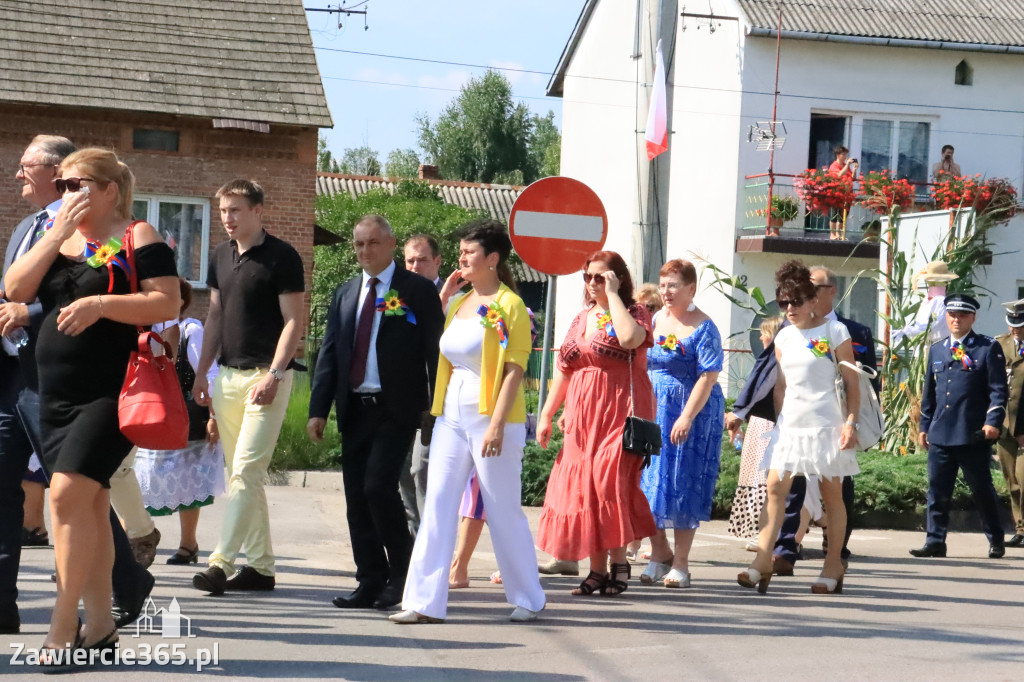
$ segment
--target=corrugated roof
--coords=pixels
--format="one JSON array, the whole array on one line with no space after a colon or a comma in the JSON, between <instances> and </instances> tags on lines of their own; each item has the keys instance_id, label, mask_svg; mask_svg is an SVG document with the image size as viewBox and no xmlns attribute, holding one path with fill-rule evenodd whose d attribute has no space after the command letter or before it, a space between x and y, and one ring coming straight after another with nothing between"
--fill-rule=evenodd
<instances>
[{"instance_id":1,"label":"corrugated roof","mask_svg":"<svg viewBox=\"0 0 1024 682\"><path fill-rule=\"evenodd\" d=\"M783 30L792 32L871 37L998 46L1024 46L1024 0L786 0L783 9ZM737 0L741 10L755 28L775 30L778 24L778 0Z\"/></svg>"},{"instance_id":2,"label":"corrugated roof","mask_svg":"<svg viewBox=\"0 0 1024 682\"><path fill-rule=\"evenodd\" d=\"M109 109L323 127L332 125L301 0L73 0L2 0L0 15L0 101Z\"/></svg>"},{"instance_id":3,"label":"corrugated roof","mask_svg":"<svg viewBox=\"0 0 1024 682\"><path fill-rule=\"evenodd\" d=\"M514 202L526 187L521 186L440 180L421 180L436 187L438 196L446 203L459 206L466 209L476 209L485 211L494 219L499 220L507 225ZM382 177L327 173L318 173L316 181L316 195L347 194L354 198L372 189L382 188L393 194L396 184L401 181ZM523 263L514 269L517 280L521 282L546 282L546 276Z\"/></svg>"}]
</instances>

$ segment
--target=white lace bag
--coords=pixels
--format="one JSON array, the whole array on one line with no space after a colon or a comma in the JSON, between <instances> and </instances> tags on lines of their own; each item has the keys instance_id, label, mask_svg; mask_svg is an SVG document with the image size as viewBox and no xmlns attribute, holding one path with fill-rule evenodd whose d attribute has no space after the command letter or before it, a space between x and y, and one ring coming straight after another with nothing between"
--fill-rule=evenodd
<instances>
[{"instance_id":1,"label":"white lace bag","mask_svg":"<svg viewBox=\"0 0 1024 682\"><path fill-rule=\"evenodd\" d=\"M842 415L847 416L846 388L839 366L844 365L857 372L860 389L860 403L857 416L858 428L856 434L858 450L863 451L871 449L881 440L885 426L884 416L870 380L877 378L877 371L858 362L837 361L836 346L829 337L833 362L836 369L835 388Z\"/></svg>"}]
</instances>

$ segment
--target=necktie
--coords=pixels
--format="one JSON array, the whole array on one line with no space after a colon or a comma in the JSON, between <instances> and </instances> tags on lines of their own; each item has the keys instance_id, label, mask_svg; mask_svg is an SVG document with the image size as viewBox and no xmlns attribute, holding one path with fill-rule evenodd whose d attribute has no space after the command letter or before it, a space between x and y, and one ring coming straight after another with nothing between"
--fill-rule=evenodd
<instances>
[{"instance_id":1,"label":"necktie","mask_svg":"<svg viewBox=\"0 0 1024 682\"><path fill-rule=\"evenodd\" d=\"M376 277L371 277L367 283L368 289L363 302L359 317L353 354L351 362L349 375L350 389L354 390L364 381L372 328L376 310L376 286L379 281Z\"/></svg>"},{"instance_id":2,"label":"necktie","mask_svg":"<svg viewBox=\"0 0 1024 682\"><path fill-rule=\"evenodd\" d=\"M15 255L15 260L21 257L30 250L39 239L45 225L49 218L48 212L44 209L36 215L30 231L22 241Z\"/></svg>"}]
</instances>

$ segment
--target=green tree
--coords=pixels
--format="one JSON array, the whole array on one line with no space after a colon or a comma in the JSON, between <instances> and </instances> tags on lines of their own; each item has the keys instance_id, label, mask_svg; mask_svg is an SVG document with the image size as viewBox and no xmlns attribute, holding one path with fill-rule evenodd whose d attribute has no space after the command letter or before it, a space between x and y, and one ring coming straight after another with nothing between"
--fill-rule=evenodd
<instances>
[{"instance_id":1,"label":"green tree","mask_svg":"<svg viewBox=\"0 0 1024 682\"><path fill-rule=\"evenodd\" d=\"M542 117L537 115L533 115L533 132L529 144L531 162L538 172L538 177L546 177L559 175L560 169L560 152L561 136L554 122L554 111L549 111L547 115Z\"/></svg>"},{"instance_id":2,"label":"green tree","mask_svg":"<svg viewBox=\"0 0 1024 682\"><path fill-rule=\"evenodd\" d=\"M481 182L494 182L498 176L507 177L509 173L519 170L525 181L530 182L537 177L537 169L530 154L529 146L534 124L527 106L513 102L511 84L502 74L488 70L483 76L471 79L462 88L460 93L442 112L434 122L426 115L418 115L419 143L427 158L438 166L442 178Z\"/></svg>"},{"instance_id":3,"label":"green tree","mask_svg":"<svg viewBox=\"0 0 1024 682\"><path fill-rule=\"evenodd\" d=\"M379 176L382 170L377 151L366 146L355 148L349 148L345 149L341 160L340 166L343 173L367 176Z\"/></svg>"},{"instance_id":4,"label":"green tree","mask_svg":"<svg viewBox=\"0 0 1024 682\"><path fill-rule=\"evenodd\" d=\"M385 175L390 178L417 178L420 164L420 160L414 149L395 149L390 152L385 163Z\"/></svg>"},{"instance_id":5,"label":"green tree","mask_svg":"<svg viewBox=\"0 0 1024 682\"><path fill-rule=\"evenodd\" d=\"M317 171L324 172L340 173L341 169L337 161L333 156L331 152L328 148L328 144L326 139L322 134L318 138Z\"/></svg>"}]
</instances>

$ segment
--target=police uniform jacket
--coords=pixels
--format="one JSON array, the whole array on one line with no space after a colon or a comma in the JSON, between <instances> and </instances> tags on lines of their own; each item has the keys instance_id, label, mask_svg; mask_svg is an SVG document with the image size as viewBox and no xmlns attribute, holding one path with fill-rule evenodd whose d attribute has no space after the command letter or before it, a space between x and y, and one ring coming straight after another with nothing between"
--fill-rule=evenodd
<instances>
[{"instance_id":1,"label":"police uniform jacket","mask_svg":"<svg viewBox=\"0 0 1024 682\"><path fill-rule=\"evenodd\" d=\"M1020 398L1024 381L1024 360L1017 348L1015 340L1011 332L997 336L995 340L1000 344L1006 359L1006 367L1008 390L1007 410L1003 426L1010 435L1015 437L1024 433L1024 420L1019 413L1021 406Z\"/></svg>"},{"instance_id":2,"label":"police uniform jacket","mask_svg":"<svg viewBox=\"0 0 1024 682\"><path fill-rule=\"evenodd\" d=\"M982 428L986 424L1000 429L1003 424L1007 398L1006 363L1002 347L990 337L972 331L962 341L970 362L967 368L952 357L950 336L932 345L929 352L924 391L922 396L920 430L928 435L929 442L942 447L983 443Z\"/></svg>"}]
</instances>

